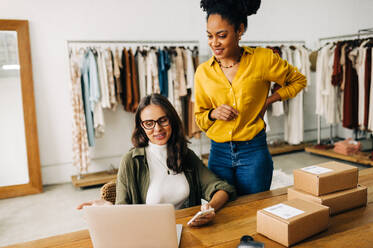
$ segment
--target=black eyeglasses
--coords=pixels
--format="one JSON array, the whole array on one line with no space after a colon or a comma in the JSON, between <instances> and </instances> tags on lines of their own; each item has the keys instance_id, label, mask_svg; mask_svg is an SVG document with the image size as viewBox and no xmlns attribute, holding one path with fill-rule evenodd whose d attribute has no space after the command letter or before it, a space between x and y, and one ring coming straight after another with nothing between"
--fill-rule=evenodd
<instances>
[{"instance_id":1,"label":"black eyeglasses","mask_svg":"<svg viewBox=\"0 0 373 248\"><path fill-rule=\"evenodd\" d=\"M154 129L154 128L157 122L159 126L165 127L169 125L169 118L167 116L163 116L156 120L145 120L141 122L141 126L145 129L149 130Z\"/></svg>"}]
</instances>

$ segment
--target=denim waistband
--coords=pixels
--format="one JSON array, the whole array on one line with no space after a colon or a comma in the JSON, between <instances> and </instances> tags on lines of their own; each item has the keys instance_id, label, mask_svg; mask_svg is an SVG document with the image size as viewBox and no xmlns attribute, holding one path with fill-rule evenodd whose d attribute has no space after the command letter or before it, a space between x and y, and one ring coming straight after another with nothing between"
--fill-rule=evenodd
<instances>
[{"instance_id":1,"label":"denim waistband","mask_svg":"<svg viewBox=\"0 0 373 248\"><path fill-rule=\"evenodd\" d=\"M266 133L264 129L258 133L253 139L246 141L236 141L220 142L216 142L212 140L210 141L215 145L219 146L220 145L224 146L225 145L235 145L239 146L242 145L246 145L254 143L259 144L257 143L262 143L262 142L266 143Z\"/></svg>"}]
</instances>

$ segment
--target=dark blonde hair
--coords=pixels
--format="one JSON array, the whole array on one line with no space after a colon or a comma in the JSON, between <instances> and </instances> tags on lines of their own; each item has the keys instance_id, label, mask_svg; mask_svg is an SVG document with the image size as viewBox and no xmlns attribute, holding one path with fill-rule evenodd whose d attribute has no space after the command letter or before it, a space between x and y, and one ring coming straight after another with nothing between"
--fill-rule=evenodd
<instances>
[{"instance_id":1,"label":"dark blonde hair","mask_svg":"<svg viewBox=\"0 0 373 248\"><path fill-rule=\"evenodd\" d=\"M175 109L172 105L167 98L159 94L151 94L141 99L139 105L135 114L135 128L132 135L132 142L135 147L144 147L148 146L149 140L141 124L141 118L140 116L143 109L152 104L161 107L166 114L169 119L170 124L172 129L171 135L167 143L167 167L178 173L184 171L188 165L183 163L185 157L187 152L187 141L182 123Z\"/></svg>"}]
</instances>

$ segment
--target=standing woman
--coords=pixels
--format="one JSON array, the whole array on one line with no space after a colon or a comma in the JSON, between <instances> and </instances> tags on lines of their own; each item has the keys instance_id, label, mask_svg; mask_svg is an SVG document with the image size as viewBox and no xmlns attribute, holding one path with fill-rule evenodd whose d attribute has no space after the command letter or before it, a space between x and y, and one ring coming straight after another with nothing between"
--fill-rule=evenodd
<instances>
[{"instance_id":1,"label":"standing woman","mask_svg":"<svg viewBox=\"0 0 373 248\"><path fill-rule=\"evenodd\" d=\"M260 0L201 0L201 8L207 12L207 29L208 43L213 52L214 56L198 67L195 76L195 95L196 101L195 110L196 122L211 140L211 144L209 160L209 168L220 177L236 187L239 194L249 194L269 190L271 185L273 169L273 162L267 146L265 129L264 114L268 106L274 102L288 99L294 96L306 86L306 78L298 70L269 49L263 48L240 47L239 42L247 27L247 16L255 14L260 5ZM282 86L277 92L268 97L271 80Z\"/></svg>"}]
</instances>

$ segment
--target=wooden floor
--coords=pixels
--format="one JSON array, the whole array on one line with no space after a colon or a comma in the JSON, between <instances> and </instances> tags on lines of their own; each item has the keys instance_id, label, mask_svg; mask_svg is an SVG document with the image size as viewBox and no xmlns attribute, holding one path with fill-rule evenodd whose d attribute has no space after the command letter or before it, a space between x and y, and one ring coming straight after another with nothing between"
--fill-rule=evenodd
<instances>
[{"instance_id":1,"label":"wooden floor","mask_svg":"<svg viewBox=\"0 0 373 248\"><path fill-rule=\"evenodd\" d=\"M357 154L349 156L341 154L335 152L331 149L325 150L319 149L312 147L307 147L306 146L305 151L310 153L338 159L347 161L364 165L373 166L373 161L369 157L371 153L366 153L360 152Z\"/></svg>"}]
</instances>

